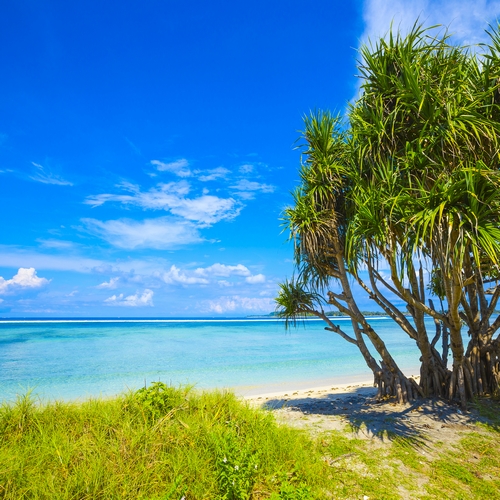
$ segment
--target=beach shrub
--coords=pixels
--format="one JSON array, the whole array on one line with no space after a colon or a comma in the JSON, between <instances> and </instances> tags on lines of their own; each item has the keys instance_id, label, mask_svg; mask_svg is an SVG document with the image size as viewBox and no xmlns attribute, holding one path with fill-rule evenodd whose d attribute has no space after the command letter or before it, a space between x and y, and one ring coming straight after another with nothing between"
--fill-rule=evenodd
<instances>
[{"instance_id":1,"label":"beach shrub","mask_svg":"<svg viewBox=\"0 0 500 500\"><path fill-rule=\"evenodd\" d=\"M303 483L297 487L286 483L281 486L279 494L277 493L273 493L270 498L270 500L313 500L312 491L308 486Z\"/></svg>"},{"instance_id":2,"label":"beach shrub","mask_svg":"<svg viewBox=\"0 0 500 500\"><path fill-rule=\"evenodd\" d=\"M247 500L250 496L257 477L259 460L258 451L254 444L239 433L239 427L233 422L229 422L226 431L221 435L217 444L217 463L219 487L221 491L221 500Z\"/></svg>"},{"instance_id":3,"label":"beach shrub","mask_svg":"<svg viewBox=\"0 0 500 500\"><path fill-rule=\"evenodd\" d=\"M149 387L145 387L138 390L133 394L131 401L134 403L148 416L155 419L165 416L171 411L182 406L186 401L186 396L191 388L187 387L182 389L177 389L162 382L158 381L152 383Z\"/></svg>"}]
</instances>

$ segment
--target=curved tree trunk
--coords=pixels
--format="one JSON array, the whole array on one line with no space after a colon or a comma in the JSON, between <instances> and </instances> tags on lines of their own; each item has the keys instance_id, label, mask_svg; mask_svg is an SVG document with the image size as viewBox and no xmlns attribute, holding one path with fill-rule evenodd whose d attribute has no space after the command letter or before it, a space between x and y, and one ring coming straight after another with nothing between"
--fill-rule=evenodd
<instances>
[{"instance_id":1,"label":"curved tree trunk","mask_svg":"<svg viewBox=\"0 0 500 500\"><path fill-rule=\"evenodd\" d=\"M403 288L396 276L392 277L396 288L390 286L376 270L368 258L367 265L369 272L371 288L357 275L356 278L361 287L368 293L370 298L376 302L401 328L416 344L421 353L421 366L418 393L421 397L444 396L447 380L450 375L440 355L434 347L438 337L431 343L426 329L424 312L417 308L409 305L407 307L413 318L415 324L411 324L407 317L386 298L377 285L377 280L387 289L404 300L399 290ZM416 301L425 301L423 278L417 281L415 273L412 281L413 295L417 295ZM386 260L390 259L391 255L386 255ZM412 379L411 383L412 387L416 384Z\"/></svg>"},{"instance_id":2,"label":"curved tree trunk","mask_svg":"<svg viewBox=\"0 0 500 500\"><path fill-rule=\"evenodd\" d=\"M399 368L396 362L387 349L383 341L369 324L359 309L352 293L342 249L339 241L335 237L336 257L339 272L338 277L343 290L342 299L346 305L339 304L338 297L329 291L329 302L345 312L350 318L361 351L374 375L374 383L378 388L378 397L392 396L397 398L398 403L405 403L416 398L419 392L417 384L406 377ZM372 357L364 341L362 333L369 339L381 358L380 366L368 360Z\"/></svg>"}]
</instances>

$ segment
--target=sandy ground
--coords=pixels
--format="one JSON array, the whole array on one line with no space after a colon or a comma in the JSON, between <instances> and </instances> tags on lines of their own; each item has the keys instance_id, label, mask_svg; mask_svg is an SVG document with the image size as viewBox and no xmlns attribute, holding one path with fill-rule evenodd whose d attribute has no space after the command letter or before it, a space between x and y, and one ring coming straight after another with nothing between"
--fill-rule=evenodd
<instances>
[{"instance_id":1,"label":"sandy ground","mask_svg":"<svg viewBox=\"0 0 500 500\"><path fill-rule=\"evenodd\" d=\"M278 422L305 430L316 436L329 431L342 431L346 437L364 439L368 449L389 451L395 438L400 437L409 438L416 452L420 454L426 463L431 463L445 452L458 450L458 443L468 432L489 433L484 427L477 426L477 422L487 422L486 418L482 417L472 408L464 412L458 406L439 399L417 401L411 404L399 405L390 400L379 401L375 400L376 390L369 382L329 386L291 392L266 394L245 398L253 405L267 409L274 413ZM413 500L427 496L425 485L429 479L426 471L409 470L401 461L399 470L404 470L414 487L409 491L402 485L398 486L397 493L402 500ZM338 457L323 456L330 467L348 467L354 469L359 466L354 452Z\"/></svg>"},{"instance_id":2,"label":"sandy ground","mask_svg":"<svg viewBox=\"0 0 500 500\"><path fill-rule=\"evenodd\" d=\"M365 382L291 392L266 394L246 398L252 405L259 406L273 411L278 421L300 428L305 428L314 434L331 430L339 430L346 431L354 437L374 440L380 442L388 442L395 436L407 437L421 442L427 449L432 450L431 444L438 441L451 446L463 436L464 432L477 430L476 422L487 421L473 410L464 412L457 406L439 399L418 401L411 404L399 405L390 400L380 401L375 400L376 390L369 382Z\"/></svg>"}]
</instances>

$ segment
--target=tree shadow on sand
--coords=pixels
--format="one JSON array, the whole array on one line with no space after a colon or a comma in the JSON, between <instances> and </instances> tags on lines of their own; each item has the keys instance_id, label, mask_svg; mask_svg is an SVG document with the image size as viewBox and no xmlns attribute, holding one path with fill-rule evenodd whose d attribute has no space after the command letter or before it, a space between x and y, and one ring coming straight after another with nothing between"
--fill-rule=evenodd
<instances>
[{"instance_id":1,"label":"tree shadow on sand","mask_svg":"<svg viewBox=\"0 0 500 500\"><path fill-rule=\"evenodd\" d=\"M317 393L310 396L288 398L288 397L270 399L264 402L263 407L270 410L282 409L286 412L298 412L306 419L319 420L332 419L349 424L355 434L361 437L388 439L405 438L417 445L427 446L429 442L438 440L449 432L473 430L477 422L492 424L490 420L482 415L472 406L468 412L463 412L458 406L441 399L432 399L418 400L410 404L399 405L389 399L378 401L373 397L373 388L360 387L346 393L335 393L318 396Z\"/></svg>"}]
</instances>

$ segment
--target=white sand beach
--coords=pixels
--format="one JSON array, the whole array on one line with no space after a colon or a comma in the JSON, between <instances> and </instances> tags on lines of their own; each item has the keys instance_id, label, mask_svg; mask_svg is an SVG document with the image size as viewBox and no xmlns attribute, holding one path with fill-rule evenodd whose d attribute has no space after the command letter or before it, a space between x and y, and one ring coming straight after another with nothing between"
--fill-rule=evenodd
<instances>
[{"instance_id":1,"label":"white sand beach","mask_svg":"<svg viewBox=\"0 0 500 500\"><path fill-rule=\"evenodd\" d=\"M391 398L380 401L375 398L377 391L370 380L350 380L341 384L305 388L301 388L294 391L268 392L260 394L246 395L244 399L252 405L272 411L279 422L307 430L315 434L327 431L343 431L356 438L368 439L380 443L388 443L396 436L407 437L423 444L422 453L431 453L431 448L426 446L438 441L452 446L462 437L464 432L478 431L477 422L488 421L471 408L464 412L457 405L442 399L417 400L408 404L396 404Z\"/></svg>"},{"instance_id":2,"label":"white sand beach","mask_svg":"<svg viewBox=\"0 0 500 500\"><path fill-rule=\"evenodd\" d=\"M279 399L285 401L289 401L306 398L320 398L326 395L347 396L357 393L362 393L368 396L375 396L377 391L373 386L373 382L364 377L360 377L361 379L350 378L348 382L311 387L305 383L296 388L295 390L287 389L268 391L261 393L254 393L250 390L245 393L235 392L250 401L256 403Z\"/></svg>"}]
</instances>

